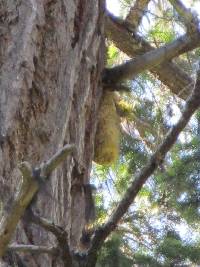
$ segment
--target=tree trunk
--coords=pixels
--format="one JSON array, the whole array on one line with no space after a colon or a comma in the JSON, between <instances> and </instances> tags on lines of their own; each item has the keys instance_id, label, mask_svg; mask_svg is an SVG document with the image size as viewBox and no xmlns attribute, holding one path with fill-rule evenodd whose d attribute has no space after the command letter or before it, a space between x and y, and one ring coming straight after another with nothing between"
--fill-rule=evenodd
<instances>
[{"instance_id":1,"label":"tree trunk","mask_svg":"<svg viewBox=\"0 0 200 267\"><path fill-rule=\"evenodd\" d=\"M0 7L0 88L1 92L0 103L0 194L3 205L13 196L21 180L21 175L17 168L18 163L25 160L31 162L34 167L48 159L60 148L67 143L76 145L76 151L68 157L62 166L53 173L48 184L38 192L35 208L39 214L51 220L65 228L69 234L70 247L76 250L79 245L79 241L85 222L85 199L83 184L89 183L90 172L93 155L98 106L102 91L101 82L101 73L104 66L104 39L103 24L104 0L62 0L58 1L52 0L1 0ZM51 243L54 239L38 227L32 226L26 220L22 220L14 238L17 243L46 245ZM39 256L26 254L20 256L8 254L4 260L5 266L20 266L21 259L26 266L63 266L59 261L43 254Z\"/></svg>"}]
</instances>

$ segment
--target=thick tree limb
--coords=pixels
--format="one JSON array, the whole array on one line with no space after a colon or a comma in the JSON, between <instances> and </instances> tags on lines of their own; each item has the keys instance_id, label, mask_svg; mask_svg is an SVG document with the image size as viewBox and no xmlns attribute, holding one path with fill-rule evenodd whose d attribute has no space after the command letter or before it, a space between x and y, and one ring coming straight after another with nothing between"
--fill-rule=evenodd
<instances>
[{"instance_id":1,"label":"thick tree limb","mask_svg":"<svg viewBox=\"0 0 200 267\"><path fill-rule=\"evenodd\" d=\"M183 3L179 0L169 0L169 1L174 8L175 8L177 12L180 16L184 23L187 29L188 33L192 34L198 30L198 26L199 22L196 14L192 13L190 9L186 8Z\"/></svg>"},{"instance_id":2,"label":"thick tree limb","mask_svg":"<svg viewBox=\"0 0 200 267\"><path fill-rule=\"evenodd\" d=\"M52 255L57 255L59 251L58 250L56 247L47 247L43 246L29 245L25 245L13 244L9 246L8 247L8 251L23 252L27 252L34 253L38 254L45 253Z\"/></svg>"},{"instance_id":3,"label":"thick tree limb","mask_svg":"<svg viewBox=\"0 0 200 267\"><path fill-rule=\"evenodd\" d=\"M106 23L106 28L105 26L107 36L113 41L118 48L132 58L138 55L141 55L149 51L155 49L151 45L138 35L134 34L128 30L122 22L122 20L107 12ZM183 71L175 64L169 61L165 61L160 65L149 70L160 79L164 84L168 86L173 93L179 96L184 99L188 97L191 92L194 85L194 81ZM196 48L200 45L200 38L195 37L184 49L179 51L180 55L181 54Z\"/></svg>"},{"instance_id":4,"label":"thick tree limb","mask_svg":"<svg viewBox=\"0 0 200 267\"><path fill-rule=\"evenodd\" d=\"M155 153L151 157L148 163L133 179L131 184L124 195L124 196L111 216L105 224L101 227L96 230L93 238L91 247L88 252L88 263L87 267L92 267L95 261L96 261L97 253L104 241L112 231L116 228L118 223L120 220L128 210L128 209L134 200L144 184L147 180L150 177L163 161L167 153L175 143L179 135L189 121L191 117L194 113L200 106L200 69L198 72L196 84L195 88L186 103L185 108L179 121L172 128L168 133L166 137Z\"/></svg>"},{"instance_id":5,"label":"thick tree limb","mask_svg":"<svg viewBox=\"0 0 200 267\"><path fill-rule=\"evenodd\" d=\"M74 148L74 145L67 145L58 152L46 163L42 163L40 167L33 170L31 166L28 162L21 163L19 167L23 177L21 186L18 191L14 200L10 204L9 202L9 207L5 207L2 218L0 224L0 258L4 255L6 249L12 237L18 223L32 199L36 193L39 189L39 182L41 177L40 175L42 172L42 178L47 178L50 173L55 169Z\"/></svg>"},{"instance_id":6,"label":"thick tree limb","mask_svg":"<svg viewBox=\"0 0 200 267\"><path fill-rule=\"evenodd\" d=\"M150 1L151 0L136 0L134 4L130 9L128 14L125 20L133 25L134 32L136 30L141 22L142 19L145 13L145 11Z\"/></svg>"},{"instance_id":7,"label":"thick tree limb","mask_svg":"<svg viewBox=\"0 0 200 267\"><path fill-rule=\"evenodd\" d=\"M180 37L171 43L167 44L166 45L156 49L148 52L142 55L128 61L127 62L112 68L108 69L105 70L104 77L103 81L106 82L114 84L127 79L134 79L137 75L145 70L150 69L151 69L156 66L179 55L182 50L191 43L191 39L187 36L189 35L185 35ZM200 39L200 34L199 37Z\"/></svg>"}]
</instances>

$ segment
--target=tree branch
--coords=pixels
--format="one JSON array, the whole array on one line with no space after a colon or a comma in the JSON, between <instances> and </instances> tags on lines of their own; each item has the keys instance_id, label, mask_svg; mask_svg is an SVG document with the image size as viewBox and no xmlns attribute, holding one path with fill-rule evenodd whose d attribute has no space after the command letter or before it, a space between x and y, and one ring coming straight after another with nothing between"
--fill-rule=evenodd
<instances>
[{"instance_id":1,"label":"tree branch","mask_svg":"<svg viewBox=\"0 0 200 267\"><path fill-rule=\"evenodd\" d=\"M58 248L54 247L37 246L35 245L25 245L13 244L9 246L8 247L8 251L13 252L11 251L20 252L27 252L34 253L38 254L45 253L52 255L57 255L59 253Z\"/></svg>"},{"instance_id":2,"label":"tree branch","mask_svg":"<svg viewBox=\"0 0 200 267\"><path fill-rule=\"evenodd\" d=\"M68 243L68 235L66 231L59 226L54 224L54 223L49 221L46 219L39 216L35 214L30 210L28 210L27 213L28 213L27 217L29 218L30 222L38 225L42 227L47 231L53 233L56 238L58 242L59 246L60 255L62 258L65 265L65 266L70 267L72 264L72 257L70 249Z\"/></svg>"},{"instance_id":3,"label":"tree branch","mask_svg":"<svg viewBox=\"0 0 200 267\"><path fill-rule=\"evenodd\" d=\"M62 229L61 227L46 219L42 217L37 215L30 209L29 208L26 212L26 217L30 222L40 226L46 230L47 232L51 232L54 236L59 237L61 233Z\"/></svg>"},{"instance_id":4,"label":"tree branch","mask_svg":"<svg viewBox=\"0 0 200 267\"><path fill-rule=\"evenodd\" d=\"M103 85L103 89L107 91L111 91L126 92L131 92L131 88L126 85L120 83L116 84L110 84L104 83Z\"/></svg>"},{"instance_id":5,"label":"tree branch","mask_svg":"<svg viewBox=\"0 0 200 267\"><path fill-rule=\"evenodd\" d=\"M190 37L189 39L187 35L185 35L180 37L171 43L161 47L148 52L143 55L139 56L113 68L107 69L105 71L103 79L103 82L110 82L113 84L127 79L131 79L135 78L138 74L144 71L144 70L151 69L156 66L179 55L182 50L191 43Z\"/></svg>"},{"instance_id":6,"label":"tree branch","mask_svg":"<svg viewBox=\"0 0 200 267\"><path fill-rule=\"evenodd\" d=\"M45 177L48 177L54 170L59 165L63 162L67 155L74 151L75 147L75 145L73 145L69 144L71 145L66 145L61 149L51 158L46 162L41 164L39 168L41 171L41 175Z\"/></svg>"},{"instance_id":7,"label":"tree branch","mask_svg":"<svg viewBox=\"0 0 200 267\"><path fill-rule=\"evenodd\" d=\"M112 231L116 228L118 223L123 216L125 214L144 184L147 180L154 172L163 161L167 153L175 143L179 135L189 121L191 117L194 113L200 106L200 70L198 70L197 77L196 85L191 95L187 101L183 112L181 117L177 123L172 128L168 133L164 140L155 153L151 157L148 163L133 179L131 184L124 195L124 196L111 216L105 224L101 227L96 230L93 238L91 247L88 252L88 267L93 267L96 260L97 253L104 241Z\"/></svg>"},{"instance_id":8,"label":"tree branch","mask_svg":"<svg viewBox=\"0 0 200 267\"><path fill-rule=\"evenodd\" d=\"M175 9L180 16L182 18L185 25L189 34L192 34L198 31L198 25L199 23L197 15L191 12L191 10L186 8L180 0L168 0Z\"/></svg>"},{"instance_id":9,"label":"tree branch","mask_svg":"<svg viewBox=\"0 0 200 267\"><path fill-rule=\"evenodd\" d=\"M136 0L134 4L135 5L131 7L127 16L125 20L126 21L132 24L133 26L134 31L136 31L138 27L141 22L143 15L144 17L145 11L146 9L150 1L151 0Z\"/></svg>"},{"instance_id":10,"label":"tree branch","mask_svg":"<svg viewBox=\"0 0 200 267\"><path fill-rule=\"evenodd\" d=\"M22 183L17 193L15 198L4 209L2 218L0 224L0 258L4 255L6 249L12 237L18 223L20 219L23 215L26 209L29 205L33 197L39 189L39 181L43 178L47 179L49 175L65 158L70 152L72 152L75 147L74 145L67 145L59 151L46 163L42 163L40 167L33 170L31 166L28 162L22 162L19 167L22 174L23 180L22 178ZM40 174L43 174L42 178Z\"/></svg>"},{"instance_id":11,"label":"tree branch","mask_svg":"<svg viewBox=\"0 0 200 267\"><path fill-rule=\"evenodd\" d=\"M118 18L108 12L107 11L105 30L106 28L106 33L107 37L111 39L119 49L125 53L132 58L138 55L141 55L149 51L155 49L151 45L142 38L136 34L133 35L121 22ZM183 71L175 64L169 61L165 61L160 65L149 70L160 79L164 84L168 86L173 93L184 99L188 97L191 92L194 85L194 81ZM195 35L191 41L190 45L186 46L183 50L178 52L181 54L196 48L200 45L200 38Z\"/></svg>"}]
</instances>

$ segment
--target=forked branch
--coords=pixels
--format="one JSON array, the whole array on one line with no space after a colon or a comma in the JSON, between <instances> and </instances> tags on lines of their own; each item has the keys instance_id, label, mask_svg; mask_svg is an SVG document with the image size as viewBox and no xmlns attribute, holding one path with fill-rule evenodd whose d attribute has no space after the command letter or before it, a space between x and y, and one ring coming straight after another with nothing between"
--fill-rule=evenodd
<instances>
[{"instance_id":1,"label":"forked branch","mask_svg":"<svg viewBox=\"0 0 200 267\"><path fill-rule=\"evenodd\" d=\"M23 177L21 186L18 190L14 199L8 208L4 208L3 215L0 224L0 257L3 256L12 237L18 223L20 219L23 215L26 209L29 205L32 199L39 189L39 182L40 178L47 179L51 173L66 157L70 153L75 149L75 145L66 145L53 156L50 160L46 162L41 164L38 168L32 168L30 164L26 162L21 163L19 167Z\"/></svg>"}]
</instances>

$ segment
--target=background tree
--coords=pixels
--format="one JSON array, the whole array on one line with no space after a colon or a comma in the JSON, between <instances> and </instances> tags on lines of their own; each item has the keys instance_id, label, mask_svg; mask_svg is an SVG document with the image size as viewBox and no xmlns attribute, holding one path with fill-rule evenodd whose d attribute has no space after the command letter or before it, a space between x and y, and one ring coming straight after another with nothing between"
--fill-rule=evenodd
<instances>
[{"instance_id":1,"label":"background tree","mask_svg":"<svg viewBox=\"0 0 200 267\"><path fill-rule=\"evenodd\" d=\"M174 266L182 264L198 264L198 240L186 242L176 233L175 228L182 223L191 228L198 218L198 114L188 127L164 162L164 158L200 104L200 77L197 71L197 83L193 78L196 69L199 41L198 17L188 9L179 1L137 1L126 2L127 12L123 18L118 18L104 10L105 3L101 1L0 1L1 25L0 73L1 103L0 108L1 130L1 183L2 217L0 231L0 255L4 257L2 263L6 266L92 266L113 265L113 257L117 266L130 266L135 263L144 266ZM111 192L116 191L113 201L103 206L102 196L97 194L98 215L91 231L87 224L91 216L88 212L88 199L91 199L90 174L98 130L99 113L102 97L111 90L115 91L126 90L128 85L131 89L129 95L121 94L121 98L128 102L119 114L122 118L122 133L121 152L118 162L111 168L99 167L93 171L107 180L109 172L113 182ZM117 63L112 56L108 62L110 68L105 69L104 24L106 36L114 44L108 47L108 54L123 52L132 59L112 68L110 64ZM150 21L145 31L141 28L143 15ZM175 125L177 117L172 114L177 112L177 106L183 115ZM194 90L183 111L183 102L190 94ZM8 247L11 236L15 242ZM23 175L22 187L17 189ZM37 199L29 203L37 192ZM27 161L20 165L21 174L17 163ZM137 196L137 202L130 206ZM105 242L99 257L99 250ZM15 198L16 188L18 192ZM109 204L111 209L107 210Z\"/></svg>"}]
</instances>

